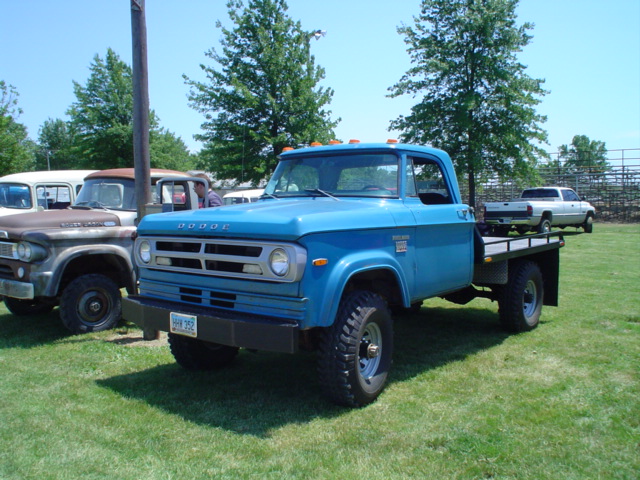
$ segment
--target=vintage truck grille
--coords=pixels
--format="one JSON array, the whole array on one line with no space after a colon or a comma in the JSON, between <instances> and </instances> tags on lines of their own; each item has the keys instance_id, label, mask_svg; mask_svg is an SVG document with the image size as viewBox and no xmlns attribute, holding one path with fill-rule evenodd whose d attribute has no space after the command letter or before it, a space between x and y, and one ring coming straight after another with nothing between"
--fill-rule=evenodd
<instances>
[{"instance_id":1,"label":"vintage truck grille","mask_svg":"<svg viewBox=\"0 0 640 480\"><path fill-rule=\"evenodd\" d=\"M137 264L142 268L149 268L158 270L256 280L283 282L295 282L301 278L306 262L306 250L299 245L268 242L260 243L250 241L210 239L160 238L140 237L136 242L135 254ZM289 260L288 267L284 271L271 268L274 256L281 258L283 251ZM140 251L147 243L150 251L150 260L146 262L141 258Z\"/></svg>"},{"instance_id":2,"label":"vintage truck grille","mask_svg":"<svg viewBox=\"0 0 640 480\"><path fill-rule=\"evenodd\" d=\"M13 259L17 259L17 253L13 246L16 244L12 243L4 242L0 242L0 257L5 258Z\"/></svg>"}]
</instances>

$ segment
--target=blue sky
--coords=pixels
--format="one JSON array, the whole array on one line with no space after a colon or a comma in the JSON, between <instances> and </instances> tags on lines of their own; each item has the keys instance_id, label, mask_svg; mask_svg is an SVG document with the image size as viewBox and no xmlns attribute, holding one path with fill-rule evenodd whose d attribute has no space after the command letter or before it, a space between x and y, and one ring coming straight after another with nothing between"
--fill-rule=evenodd
<instances>
[{"instance_id":1,"label":"blue sky","mask_svg":"<svg viewBox=\"0 0 640 480\"><path fill-rule=\"evenodd\" d=\"M606 143L610 149L640 148L640 0L521 0L517 11L519 23L534 22L533 40L519 56L531 77L546 79L545 88L550 91L538 107L538 112L549 117L544 126L550 136L546 151L555 152L560 145L570 143L574 135L583 134ZM16 88L23 113L18 120L28 127L30 137L35 140L42 123L49 118L67 119L65 112L75 99L72 81L85 84L93 57L97 54L104 58L109 46L125 61L131 63L131 21L129 0L0 0L0 78ZM334 88L335 94L330 107L334 118L342 118L335 134L340 140L383 141L398 135L387 131L390 121L408 112L417 100L410 97L386 98L388 88L397 82L411 65L403 39L395 29L403 23L413 25L412 18L419 12L420 0L289 0L289 15L307 30L326 29L326 36L312 42L312 52L327 74L322 86ZM225 0L146 0L150 104L160 118L161 125L181 137L193 152L201 147L192 137L199 132L203 117L187 105L188 89L181 76L204 80L199 64L212 64L204 52L219 45L221 33L215 26L216 19L229 26Z\"/></svg>"}]
</instances>

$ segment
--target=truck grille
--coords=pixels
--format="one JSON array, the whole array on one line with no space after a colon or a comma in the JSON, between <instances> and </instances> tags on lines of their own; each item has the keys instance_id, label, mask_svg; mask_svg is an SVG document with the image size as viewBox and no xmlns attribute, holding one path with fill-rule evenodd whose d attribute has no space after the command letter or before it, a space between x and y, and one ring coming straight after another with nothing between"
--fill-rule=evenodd
<instances>
[{"instance_id":1,"label":"truck grille","mask_svg":"<svg viewBox=\"0 0 640 480\"><path fill-rule=\"evenodd\" d=\"M142 237L136 240L135 256L138 267L185 273L277 282L294 282L300 280L306 263L306 251L300 245L267 242L261 243L249 241L212 239L158 238ZM289 259L289 268L281 275L276 274L270 266L272 254L277 250L284 251ZM140 259L140 244L148 241L150 247L151 259L147 264Z\"/></svg>"},{"instance_id":2,"label":"truck grille","mask_svg":"<svg viewBox=\"0 0 640 480\"><path fill-rule=\"evenodd\" d=\"M0 257L5 258L13 259L17 259L17 253L15 249L14 248L15 243L0 242Z\"/></svg>"}]
</instances>

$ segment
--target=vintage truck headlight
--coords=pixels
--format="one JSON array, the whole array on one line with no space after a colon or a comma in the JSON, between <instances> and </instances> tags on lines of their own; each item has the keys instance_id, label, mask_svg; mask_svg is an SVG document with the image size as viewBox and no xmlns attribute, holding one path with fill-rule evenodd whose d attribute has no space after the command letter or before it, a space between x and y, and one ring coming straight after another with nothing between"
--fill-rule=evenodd
<instances>
[{"instance_id":1,"label":"vintage truck headlight","mask_svg":"<svg viewBox=\"0 0 640 480\"><path fill-rule=\"evenodd\" d=\"M18 259L24 262L32 262L40 260L46 257L46 251L43 247L26 242L21 242L17 244L16 251Z\"/></svg>"},{"instance_id":2,"label":"vintage truck headlight","mask_svg":"<svg viewBox=\"0 0 640 480\"><path fill-rule=\"evenodd\" d=\"M150 242L144 240L138 243L138 256L143 263L148 264L151 259L151 247Z\"/></svg>"},{"instance_id":3,"label":"vintage truck headlight","mask_svg":"<svg viewBox=\"0 0 640 480\"><path fill-rule=\"evenodd\" d=\"M271 252L269 262L270 267L273 273L278 276L284 276L288 273L290 265L290 261L289 257L287 253L284 249L280 248L276 248Z\"/></svg>"}]
</instances>

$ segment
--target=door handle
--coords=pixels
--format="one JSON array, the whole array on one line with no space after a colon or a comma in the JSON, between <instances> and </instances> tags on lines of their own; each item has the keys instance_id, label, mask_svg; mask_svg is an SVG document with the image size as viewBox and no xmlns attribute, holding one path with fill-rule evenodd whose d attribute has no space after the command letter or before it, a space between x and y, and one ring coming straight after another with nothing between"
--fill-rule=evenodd
<instances>
[{"instance_id":1,"label":"door handle","mask_svg":"<svg viewBox=\"0 0 640 480\"><path fill-rule=\"evenodd\" d=\"M472 208L468 208L467 210L466 208L464 209L457 210L458 214L459 217L464 219L467 220L468 220L468 218L469 214L473 215L473 211L474 212Z\"/></svg>"}]
</instances>

